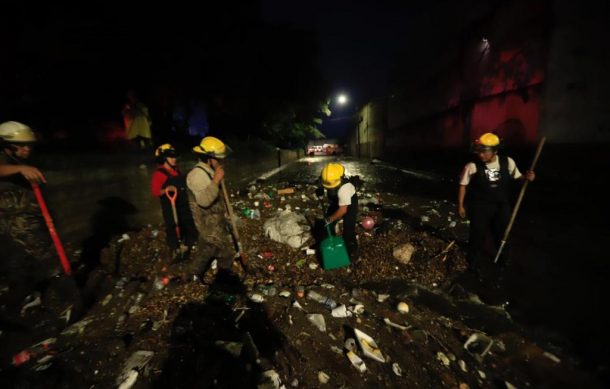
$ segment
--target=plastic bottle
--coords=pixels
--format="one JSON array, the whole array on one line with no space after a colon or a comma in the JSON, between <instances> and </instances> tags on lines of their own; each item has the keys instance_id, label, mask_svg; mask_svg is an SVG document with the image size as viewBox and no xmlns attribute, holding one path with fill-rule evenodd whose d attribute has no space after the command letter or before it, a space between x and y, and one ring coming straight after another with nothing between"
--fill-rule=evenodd
<instances>
[{"instance_id":1,"label":"plastic bottle","mask_svg":"<svg viewBox=\"0 0 610 389\"><path fill-rule=\"evenodd\" d=\"M318 302L324 305L329 309L331 310L337 307L337 303L335 301L328 297L322 295L314 291L309 291L307 294L307 298Z\"/></svg>"}]
</instances>

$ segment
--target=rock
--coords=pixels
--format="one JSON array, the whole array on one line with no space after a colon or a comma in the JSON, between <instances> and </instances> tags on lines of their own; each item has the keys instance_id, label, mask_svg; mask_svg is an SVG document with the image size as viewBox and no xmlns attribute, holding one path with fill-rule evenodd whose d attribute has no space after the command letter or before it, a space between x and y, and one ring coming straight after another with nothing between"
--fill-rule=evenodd
<instances>
[{"instance_id":1,"label":"rock","mask_svg":"<svg viewBox=\"0 0 610 389\"><path fill-rule=\"evenodd\" d=\"M329 382L330 378L330 376L325 373L326 372L320 371L318 375L319 382L322 384L325 384Z\"/></svg>"},{"instance_id":2,"label":"rock","mask_svg":"<svg viewBox=\"0 0 610 389\"><path fill-rule=\"evenodd\" d=\"M408 304L404 302L400 302L397 306L397 310L401 313L405 314L409 312L409 306Z\"/></svg>"},{"instance_id":3,"label":"rock","mask_svg":"<svg viewBox=\"0 0 610 389\"><path fill-rule=\"evenodd\" d=\"M394 248L393 253L394 258L404 265L410 263L412 255L416 250L414 246L410 243L406 243L398 246Z\"/></svg>"}]
</instances>

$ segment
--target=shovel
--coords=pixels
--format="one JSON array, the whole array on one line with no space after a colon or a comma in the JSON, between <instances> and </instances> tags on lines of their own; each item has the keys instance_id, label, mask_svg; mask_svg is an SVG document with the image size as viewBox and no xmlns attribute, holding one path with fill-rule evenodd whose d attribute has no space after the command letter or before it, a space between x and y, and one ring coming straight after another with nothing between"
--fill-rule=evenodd
<instances>
[{"instance_id":1,"label":"shovel","mask_svg":"<svg viewBox=\"0 0 610 389\"><path fill-rule=\"evenodd\" d=\"M513 209L511 217L506 229L499 248L493 263L497 263L505 246L514 223L522 201L529 182L528 180L524 180L523 184L521 189L516 203ZM540 141L537 148L532 164L529 171L534 171L535 168L540 155L546 140L544 136Z\"/></svg>"},{"instance_id":2,"label":"shovel","mask_svg":"<svg viewBox=\"0 0 610 389\"><path fill-rule=\"evenodd\" d=\"M243 250L240 240L239 235L234 219L234 212L226 189L226 185L223 179L221 183L222 190L224 198L228 213L233 235L235 242L242 267L244 272L248 273L247 265L248 263L247 257Z\"/></svg>"},{"instance_id":3,"label":"shovel","mask_svg":"<svg viewBox=\"0 0 610 389\"><path fill-rule=\"evenodd\" d=\"M178 255L177 260L184 260L186 252L181 248L185 247L183 245L180 228L179 223L176 206L176 200L178 195L177 190L166 190L166 195L170 202L172 209L173 219L175 224L175 228L178 245Z\"/></svg>"},{"instance_id":4,"label":"shovel","mask_svg":"<svg viewBox=\"0 0 610 389\"><path fill-rule=\"evenodd\" d=\"M50 215L45 201L39 188L38 184L32 183L32 188L35 196L39 205L42 215L45 221L51 237L54 244L62 266L64 271L67 275L71 275L71 267L69 262L66 256L63 246L59 237L55 229L53 221Z\"/></svg>"}]
</instances>

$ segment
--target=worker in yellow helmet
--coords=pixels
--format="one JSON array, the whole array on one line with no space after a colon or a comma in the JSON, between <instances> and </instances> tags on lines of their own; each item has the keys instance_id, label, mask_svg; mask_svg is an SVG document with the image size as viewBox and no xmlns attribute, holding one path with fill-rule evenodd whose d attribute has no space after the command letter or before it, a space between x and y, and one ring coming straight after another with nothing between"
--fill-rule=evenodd
<instances>
[{"instance_id":1,"label":"worker in yellow helmet","mask_svg":"<svg viewBox=\"0 0 610 389\"><path fill-rule=\"evenodd\" d=\"M343 219L343 236L350 259L353 262L359 260L359 250L356 235L356 222L358 211L358 199L356 185L359 181L357 177L351 178L346 177L345 172L345 168L339 163L328 163L323 168L320 178L323 186L326 190L330 204L326 214L325 223L330 224Z\"/></svg>"},{"instance_id":2,"label":"worker in yellow helmet","mask_svg":"<svg viewBox=\"0 0 610 389\"><path fill-rule=\"evenodd\" d=\"M504 231L509 221L511 212L510 197L510 185L513 180L527 180L532 181L536 178L534 171L529 171L522 175L512 158L497 154L500 146L500 138L492 133L485 133L475 140L473 150L476 155L475 161L467 164L462 171L459 188L458 199L458 214L463 218L467 217L470 221L469 248L469 262L474 271L481 277L481 268L487 235L491 231L497 249L500 244ZM508 259L508 250L505 249L500 259L500 273L499 284L501 284Z\"/></svg>"},{"instance_id":3,"label":"worker in yellow helmet","mask_svg":"<svg viewBox=\"0 0 610 389\"><path fill-rule=\"evenodd\" d=\"M186 181L189 194L189 202L194 221L199 233L198 250L192 259L187 271L192 274L201 275L206 272L212 259L217 259L221 270L230 271L233 263L234 256L233 243L227 229L226 208L220 186L224 178L225 174L221 161L229 154L230 148L217 138L209 136L202 139L199 145L194 147L193 151L198 155L199 161L187 175Z\"/></svg>"}]
</instances>

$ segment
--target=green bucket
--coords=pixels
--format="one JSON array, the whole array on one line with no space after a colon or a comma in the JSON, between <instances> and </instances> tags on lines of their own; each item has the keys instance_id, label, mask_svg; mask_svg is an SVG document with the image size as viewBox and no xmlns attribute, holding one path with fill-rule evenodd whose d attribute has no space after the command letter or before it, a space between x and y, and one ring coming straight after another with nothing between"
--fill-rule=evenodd
<instances>
[{"instance_id":1,"label":"green bucket","mask_svg":"<svg viewBox=\"0 0 610 389\"><path fill-rule=\"evenodd\" d=\"M332 234L330 229L330 225L326 225L328 237L320 243L320 251L322 259L322 265L323 269L328 270L349 266L350 264L349 256L343 238Z\"/></svg>"}]
</instances>

